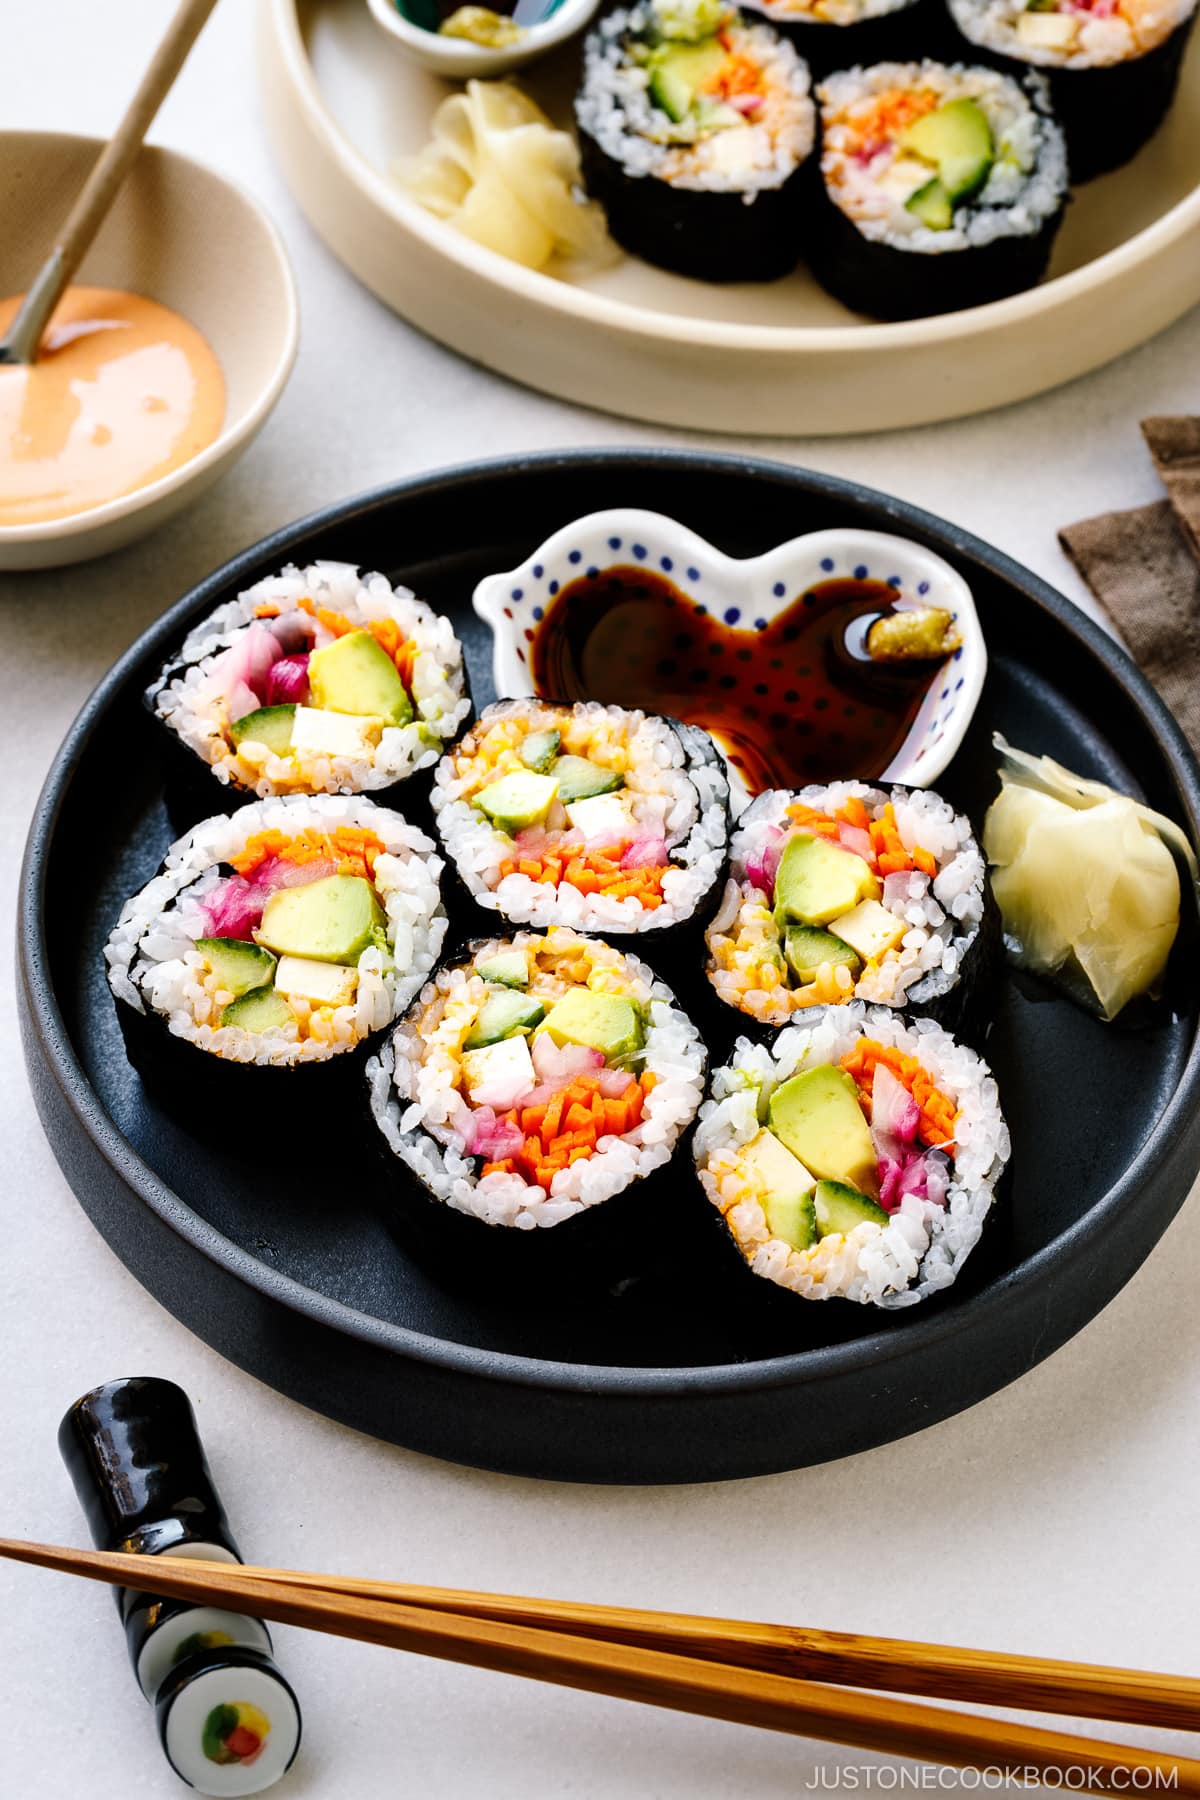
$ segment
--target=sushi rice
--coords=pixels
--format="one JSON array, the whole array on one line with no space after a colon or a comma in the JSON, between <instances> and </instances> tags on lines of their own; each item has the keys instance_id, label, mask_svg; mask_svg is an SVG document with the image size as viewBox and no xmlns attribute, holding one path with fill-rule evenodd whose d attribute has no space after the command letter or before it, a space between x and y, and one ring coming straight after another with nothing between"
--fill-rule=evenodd
<instances>
[{"instance_id":1,"label":"sushi rice","mask_svg":"<svg viewBox=\"0 0 1200 1800\"><path fill-rule=\"evenodd\" d=\"M1108 67L1146 54L1164 44L1196 10L1196 0L1120 0L1081 4L1076 0L1041 0L1033 7L1025 0L950 0L950 9L958 28L973 45L1049 69L1086 69Z\"/></svg>"},{"instance_id":2,"label":"sushi rice","mask_svg":"<svg viewBox=\"0 0 1200 1800\"><path fill-rule=\"evenodd\" d=\"M968 822L933 791L876 787L853 780L789 791L768 789L743 812L731 843L731 871L719 909L707 929L709 979L722 999L766 1025L781 1025L806 1008L861 1000L897 1008L926 1005L955 985L984 920L986 865ZM881 889L878 905L905 929L893 947L863 960L856 974L847 965L822 961L809 981L801 981L785 960L782 929L775 912L775 874L789 839L810 834L814 828L869 864ZM836 937L836 919L827 928Z\"/></svg>"},{"instance_id":3,"label":"sushi rice","mask_svg":"<svg viewBox=\"0 0 1200 1800\"><path fill-rule=\"evenodd\" d=\"M303 569L291 564L240 594L193 628L175 659L145 696L150 709L224 784L265 797L278 794L367 792L383 789L432 764L469 714L461 646L449 622L406 589L348 563L320 562ZM302 661L292 687L280 694L305 708L308 742L278 752L252 737L233 742L229 727L265 704L277 704L263 669L273 655L290 661L326 647L353 629L371 632L401 664L413 716L401 725L319 708L307 692ZM254 660L265 643L264 661Z\"/></svg>"},{"instance_id":4,"label":"sushi rice","mask_svg":"<svg viewBox=\"0 0 1200 1800\"><path fill-rule=\"evenodd\" d=\"M527 1230L557 1226L609 1199L668 1163L702 1099L705 1053L697 1031L649 965L600 941L557 927L543 936L531 933L477 945L472 961L439 970L368 1068L372 1111L387 1144L436 1200L489 1225ZM603 1130L546 1184L526 1179L512 1164L503 1136L507 1129L520 1141L530 1097L547 1113L577 1078L571 1044L556 1049L550 1033L533 1028L531 1036L537 1095L512 1095L511 1106L474 1105L464 1067L464 1045L496 987L478 972L490 959L515 953L528 962L527 994L548 1008L575 989L630 1000L642 1021L640 1049L624 1060L624 1076L612 1058L577 1058L617 1104L640 1087L627 1130Z\"/></svg>"},{"instance_id":5,"label":"sushi rice","mask_svg":"<svg viewBox=\"0 0 1200 1800\"><path fill-rule=\"evenodd\" d=\"M750 1269L762 1278L810 1300L839 1298L889 1309L906 1308L951 1285L979 1239L1010 1151L1009 1132L1001 1113L996 1083L982 1059L928 1019L903 1020L890 1012L857 1005L825 1010L779 1034L770 1048L739 1039L728 1064L716 1071L693 1142L699 1179ZM833 1232L801 1250L771 1233L765 1209L769 1198L756 1167L748 1166L743 1151L760 1133L772 1093L797 1072L840 1063L865 1042L912 1059L955 1108L952 1138L933 1159L944 1168L935 1198L915 1193L893 1194L886 1223L861 1222L849 1232Z\"/></svg>"},{"instance_id":6,"label":"sushi rice","mask_svg":"<svg viewBox=\"0 0 1200 1800\"><path fill-rule=\"evenodd\" d=\"M515 923L545 926L560 924L587 931L625 933L665 929L692 917L717 884L726 860L728 837L728 781L722 761L707 735L697 728L633 710L586 701L569 707L531 699L501 702L486 709L465 737L438 765L431 797L441 840L468 889L480 905ZM500 827L479 808L478 797L500 779L523 770L522 751L528 741L558 731L560 755L581 759L610 775L619 807L599 831L575 827L558 801L537 825L514 832Z\"/></svg>"},{"instance_id":7,"label":"sushi rice","mask_svg":"<svg viewBox=\"0 0 1200 1800\"><path fill-rule=\"evenodd\" d=\"M397 814L361 797L271 798L201 822L169 849L159 873L125 904L105 948L109 984L117 1000L140 1014L159 1015L173 1035L227 1061L286 1067L322 1061L350 1049L391 1023L421 986L438 958L447 926L438 888L442 863L429 839ZM383 943L373 943L358 957L353 1000L332 1007L290 999L294 1020L260 1033L221 1023L222 1012L234 999L195 942L227 936L246 943L264 902L265 863L278 870L296 846L311 859L278 876L275 889L306 885L296 878L296 867L308 867L315 881L333 870L342 844L356 848L365 837L369 851L370 879L385 918ZM251 867L250 879L229 872L232 859L256 858L261 849L264 859Z\"/></svg>"}]
</instances>

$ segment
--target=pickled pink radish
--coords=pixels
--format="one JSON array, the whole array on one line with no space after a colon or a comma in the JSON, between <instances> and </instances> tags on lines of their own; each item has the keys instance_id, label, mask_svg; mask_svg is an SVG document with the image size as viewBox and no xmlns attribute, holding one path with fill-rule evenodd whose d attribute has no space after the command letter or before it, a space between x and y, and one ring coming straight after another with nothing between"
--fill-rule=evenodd
<instances>
[{"instance_id":1,"label":"pickled pink radish","mask_svg":"<svg viewBox=\"0 0 1200 1800\"><path fill-rule=\"evenodd\" d=\"M265 702L269 706L285 704L303 704L308 695L308 653L284 656L276 661L268 673Z\"/></svg>"},{"instance_id":2,"label":"pickled pink radish","mask_svg":"<svg viewBox=\"0 0 1200 1800\"><path fill-rule=\"evenodd\" d=\"M620 867L626 869L661 867L668 862L666 842L661 835L639 835L632 840L621 856Z\"/></svg>"},{"instance_id":3,"label":"pickled pink radish","mask_svg":"<svg viewBox=\"0 0 1200 1800\"><path fill-rule=\"evenodd\" d=\"M875 855L869 834L865 829L842 822L838 824L837 839L843 847L862 858L866 862L874 866Z\"/></svg>"},{"instance_id":4,"label":"pickled pink radish","mask_svg":"<svg viewBox=\"0 0 1200 1800\"><path fill-rule=\"evenodd\" d=\"M548 1032L541 1031L534 1036L531 1052L534 1068L540 1081L568 1081L576 1076L604 1068L605 1057L601 1052L573 1044L556 1045Z\"/></svg>"}]
</instances>

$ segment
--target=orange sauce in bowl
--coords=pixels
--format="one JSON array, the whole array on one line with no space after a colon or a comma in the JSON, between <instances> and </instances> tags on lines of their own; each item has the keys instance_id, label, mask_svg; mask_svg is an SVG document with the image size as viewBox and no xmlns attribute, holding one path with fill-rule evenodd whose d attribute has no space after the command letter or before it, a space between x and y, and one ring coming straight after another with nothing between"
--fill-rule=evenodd
<instances>
[{"instance_id":1,"label":"orange sauce in bowl","mask_svg":"<svg viewBox=\"0 0 1200 1800\"><path fill-rule=\"evenodd\" d=\"M68 289L53 315L33 366L0 366L0 528L63 519L110 502L160 479L198 454L218 437L225 414L225 386L220 364L203 335L180 314L142 295L77 285ZM0 300L0 335L7 329L19 307L21 296Z\"/></svg>"}]
</instances>

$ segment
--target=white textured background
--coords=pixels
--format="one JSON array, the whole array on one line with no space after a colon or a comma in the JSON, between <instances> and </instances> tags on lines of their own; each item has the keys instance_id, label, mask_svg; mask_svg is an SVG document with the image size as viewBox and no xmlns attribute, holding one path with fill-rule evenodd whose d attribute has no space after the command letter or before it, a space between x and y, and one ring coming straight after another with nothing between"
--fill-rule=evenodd
<instances>
[{"instance_id":1,"label":"white textured background","mask_svg":"<svg viewBox=\"0 0 1200 1800\"><path fill-rule=\"evenodd\" d=\"M84 1530L54 1444L58 1417L79 1391L122 1372L161 1372L192 1393L235 1528L249 1554L279 1563L753 1616L1196 1672L1200 1662L1196 1603L1200 1213L1193 1200L1132 1284L1083 1335L1014 1388L920 1437L828 1468L708 1489L606 1490L540 1485L453 1468L375 1443L303 1411L216 1358L147 1297L85 1222L40 1133L21 1067L6 954L0 1044L4 1220L0 1243L0 1532L78 1543ZM285 236L300 285L305 340L290 388L257 445L221 488L147 542L93 567L0 582L3 904L10 919L26 819L60 736L96 679L158 612L218 562L306 510L394 477L475 455L566 445L703 441L573 410L489 376L414 333L358 288L313 238L271 165L257 113L250 0L223 0L153 134L230 172L264 200ZM554 1796L603 1800L783 1800L870 1758L281 1630L278 1654L303 1698L308 1743L282 1792L295 1800L518 1800ZM974 421L877 438L745 446L887 488L977 531L1083 599L1055 543L1059 523L1156 494L1136 419L1200 403L1200 313L1138 353L1052 396ZM183 1792L160 1758L106 1592L35 1570L0 1570L0 1800L156 1800ZM160 0L4 0L0 125L107 131L118 116L166 13Z\"/></svg>"}]
</instances>

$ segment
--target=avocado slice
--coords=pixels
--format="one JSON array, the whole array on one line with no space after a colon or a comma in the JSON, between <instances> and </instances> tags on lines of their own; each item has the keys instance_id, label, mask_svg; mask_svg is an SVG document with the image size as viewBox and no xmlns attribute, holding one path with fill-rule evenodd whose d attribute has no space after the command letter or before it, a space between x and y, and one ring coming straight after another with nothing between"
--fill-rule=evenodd
<instances>
[{"instance_id":1,"label":"avocado slice","mask_svg":"<svg viewBox=\"0 0 1200 1800\"><path fill-rule=\"evenodd\" d=\"M291 747L296 705L282 704L255 709L229 725L229 734L235 748L245 741L261 742L275 755L285 754Z\"/></svg>"},{"instance_id":2,"label":"avocado slice","mask_svg":"<svg viewBox=\"0 0 1200 1800\"><path fill-rule=\"evenodd\" d=\"M865 860L825 838L800 831L787 840L776 874L775 893L776 916L783 923L792 921L820 927L850 910L863 898L878 899L882 889Z\"/></svg>"},{"instance_id":3,"label":"avocado slice","mask_svg":"<svg viewBox=\"0 0 1200 1800\"><path fill-rule=\"evenodd\" d=\"M471 1030L462 1043L465 1050L482 1048L519 1033L526 1034L545 1017L545 1007L541 1002L525 994L508 989L503 989L486 996Z\"/></svg>"},{"instance_id":4,"label":"avocado slice","mask_svg":"<svg viewBox=\"0 0 1200 1800\"><path fill-rule=\"evenodd\" d=\"M995 146L987 114L975 99L959 97L914 121L900 135L898 145L934 166L950 206L969 197L985 184L995 161ZM914 196L907 204L915 211Z\"/></svg>"},{"instance_id":5,"label":"avocado slice","mask_svg":"<svg viewBox=\"0 0 1200 1800\"><path fill-rule=\"evenodd\" d=\"M519 752L521 762L535 773L546 774L558 753L561 742L561 734L556 728L526 735Z\"/></svg>"},{"instance_id":6,"label":"avocado slice","mask_svg":"<svg viewBox=\"0 0 1200 1800\"><path fill-rule=\"evenodd\" d=\"M255 1033L286 1026L295 1021L295 1014L284 998L276 993L273 987L266 984L239 996L223 1009L220 1022L222 1026L234 1027Z\"/></svg>"},{"instance_id":7,"label":"avocado slice","mask_svg":"<svg viewBox=\"0 0 1200 1800\"><path fill-rule=\"evenodd\" d=\"M551 776L518 770L500 778L475 795L474 802L498 828L512 835L537 823L544 819L558 792L558 783Z\"/></svg>"},{"instance_id":8,"label":"avocado slice","mask_svg":"<svg viewBox=\"0 0 1200 1800\"><path fill-rule=\"evenodd\" d=\"M887 1225L889 1216L875 1201L853 1187L835 1180L821 1180L816 1187L812 1202L820 1237L837 1233L848 1234L863 1222L871 1222L883 1226Z\"/></svg>"},{"instance_id":9,"label":"avocado slice","mask_svg":"<svg viewBox=\"0 0 1200 1800\"><path fill-rule=\"evenodd\" d=\"M785 958L797 980L803 984L813 980L822 964L828 963L836 967L845 965L855 977L861 968L861 958L851 946L832 933L815 926L788 924L785 934Z\"/></svg>"},{"instance_id":10,"label":"avocado slice","mask_svg":"<svg viewBox=\"0 0 1200 1800\"><path fill-rule=\"evenodd\" d=\"M631 1001L620 996L598 993L586 988L575 988L554 1005L544 1019L544 1026L556 1043L569 1042L600 1051L610 1063L630 1057L642 1048L644 1041L642 1020L638 1009Z\"/></svg>"},{"instance_id":11,"label":"avocado slice","mask_svg":"<svg viewBox=\"0 0 1200 1800\"><path fill-rule=\"evenodd\" d=\"M863 1192L873 1194L878 1192L877 1159L869 1127L859 1102L857 1088L850 1074L831 1065L821 1065L797 1074L779 1086L771 1096L768 1108L768 1126L792 1154L818 1179L846 1182Z\"/></svg>"},{"instance_id":12,"label":"avocado slice","mask_svg":"<svg viewBox=\"0 0 1200 1800\"><path fill-rule=\"evenodd\" d=\"M475 960L475 971L486 981L512 988L525 989L529 982L529 967L525 951L513 950L497 953L493 956Z\"/></svg>"},{"instance_id":13,"label":"avocado slice","mask_svg":"<svg viewBox=\"0 0 1200 1800\"><path fill-rule=\"evenodd\" d=\"M275 892L267 902L255 940L278 954L346 965L356 963L359 955L382 935L387 920L371 883L362 876L335 875Z\"/></svg>"},{"instance_id":14,"label":"avocado slice","mask_svg":"<svg viewBox=\"0 0 1200 1800\"><path fill-rule=\"evenodd\" d=\"M913 193L905 203L906 209L914 214L924 225L935 231L949 230L953 224L953 204L945 187L939 177L934 177Z\"/></svg>"},{"instance_id":15,"label":"avocado slice","mask_svg":"<svg viewBox=\"0 0 1200 1800\"><path fill-rule=\"evenodd\" d=\"M232 938L203 938L195 940L195 947L206 959L223 987L236 998L254 989L271 983L276 967L276 958L268 951L255 944Z\"/></svg>"},{"instance_id":16,"label":"avocado slice","mask_svg":"<svg viewBox=\"0 0 1200 1800\"><path fill-rule=\"evenodd\" d=\"M552 764L551 773L558 785L558 796L564 805L616 791L624 786L624 777L619 773L602 767L586 758L569 755L560 757Z\"/></svg>"},{"instance_id":17,"label":"avocado slice","mask_svg":"<svg viewBox=\"0 0 1200 1800\"><path fill-rule=\"evenodd\" d=\"M391 658L368 630L348 632L310 655L307 672L313 706L345 714L377 716L393 727L409 723L413 716L412 702Z\"/></svg>"}]
</instances>

